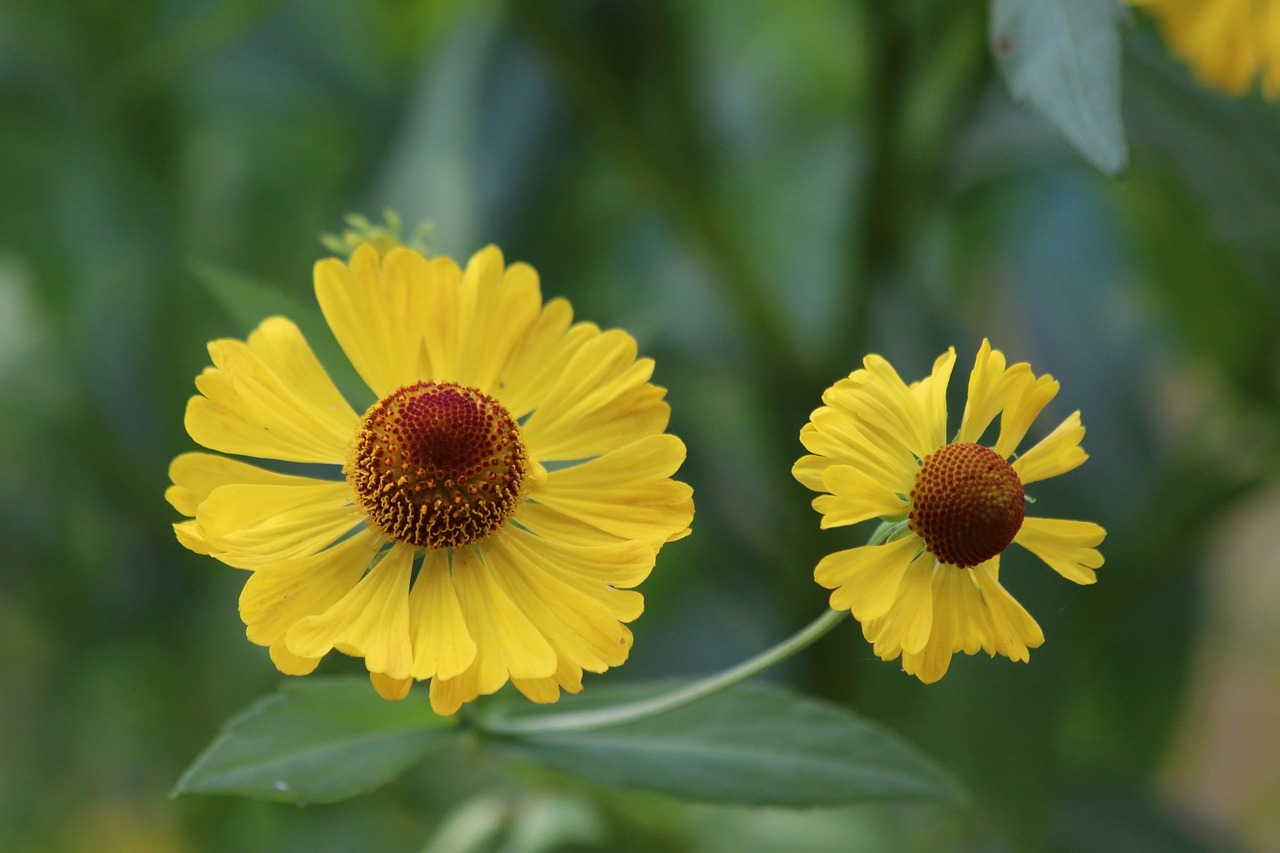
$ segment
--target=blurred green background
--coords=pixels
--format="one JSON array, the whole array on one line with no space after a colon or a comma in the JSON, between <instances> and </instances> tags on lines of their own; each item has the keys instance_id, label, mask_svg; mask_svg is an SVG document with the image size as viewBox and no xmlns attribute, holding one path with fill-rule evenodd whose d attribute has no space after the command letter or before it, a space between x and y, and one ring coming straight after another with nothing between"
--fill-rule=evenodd
<instances>
[{"instance_id":1,"label":"blurred green background","mask_svg":"<svg viewBox=\"0 0 1280 853\"><path fill-rule=\"evenodd\" d=\"M1011 102L987 52L985 4L935 0L458 3L399 0L353 4L256 0L5 0L0 8L0 850L261 851L462 849L460 839L500 828L508 849L730 851L1127 851L1280 850L1280 487L1280 118L1275 105L1201 91L1140 16L1126 32L1125 115L1132 162L1118 180L1097 174L1034 113ZM350 210L376 217L391 206L409 223L430 220L435 249L462 258L490 241L541 271L545 295L569 296L581 318L629 329L658 363L698 504L693 536L662 551L621 680L712 671L776 642L826 607L810 571L821 554L862 540L866 530L823 532L789 466L802 453L796 435L825 388L876 350L913 378L953 343L964 375L981 338L1063 382L1040 431L1080 407L1091 462L1034 490L1036 514L1098 521L1109 530L1099 584L1076 588L1017 548L1005 559L1005 583L1040 621L1048 640L1027 665L960 656L943 682L927 687L877 659L850 623L774 676L881 720L962 777L977 799L972 815L898 806L795 812L700 807L504 771L455 754L431 761L370 798L304 809L229 798L167 800L169 786L227 718L280 681L264 651L246 642L235 608L243 576L177 545L163 496L169 459L190 447L181 416L210 339L249 331L204 285L210 270L239 274L310 302L310 267ZM325 671L357 671L359 662L331 661Z\"/></svg>"}]
</instances>

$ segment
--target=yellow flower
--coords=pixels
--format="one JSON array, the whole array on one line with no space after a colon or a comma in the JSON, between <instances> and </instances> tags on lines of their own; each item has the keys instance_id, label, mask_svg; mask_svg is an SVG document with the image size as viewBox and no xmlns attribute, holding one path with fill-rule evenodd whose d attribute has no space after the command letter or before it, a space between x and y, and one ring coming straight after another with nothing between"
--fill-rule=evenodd
<instances>
[{"instance_id":1,"label":"yellow flower","mask_svg":"<svg viewBox=\"0 0 1280 853\"><path fill-rule=\"evenodd\" d=\"M1160 22L1164 35L1172 50L1189 63L1199 80L1206 85L1233 95L1245 93L1260 76L1263 93L1269 100L1280 96L1280 0L1129 0L1130 4L1146 7Z\"/></svg>"},{"instance_id":2,"label":"yellow flower","mask_svg":"<svg viewBox=\"0 0 1280 853\"><path fill-rule=\"evenodd\" d=\"M430 704L441 715L510 681L534 702L554 702L562 689L578 692L584 671L600 672L625 662L633 639L626 625L643 611L642 596L633 589L647 576L662 544L687 535L693 511L690 487L671 478L686 456L681 440L664 432L670 416L664 390L649 383L653 365L627 333L572 321L572 307L560 298L543 304L537 273L525 264L507 265L493 246L474 255L464 270L448 258L361 245L347 264L330 258L315 265L315 292L333 334L378 401L360 416L337 389L294 324L281 316L267 319L245 340L217 340L208 345L213 364L199 376L184 419L191 438L211 451L277 461L266 468L211 453L186 453L173 461L167 500L188 519L174 526L182 545L250 572L239 601L249 640L266 647L283 673L307 675L330 650L363 657L375 689L387 699L403 698L414 680L430 680Z\"/></svg>"},{"instance_id":3,"label":"yellow flower","mask_svg":"<svg viewBox=\"0 0 1280 853\"><path fill-rule=\"evenodd\" d=\"M901 656L904 669L928 684L943 677L955 652L1000 654L1023 662L1044 639L1038 624L998 581L1000 555L1011 542L1021 544L1070 581L1090 585L1103 561L1097 549L1106 531L1089 522L1025 517L1024 485L1065 473L1088 458L1079 444L1085 431L1077 411L1010 465L1009 459L1036 417L1057 393L1059 384L1048 375L1036 376L1025 362L1006 367L1005 357L984 340L969 379L968 398L956 439L947 443L946 390L955 359L954 348L936 360L930 377L907 386L883 357L867 355L863 367L829 388L799 438L811 453L798 460L792 472L803 485L823 494L813 501L824 529L879 518L888 524L882 542L830 554L818 563L814 578L832 592L831 608L851 611L879 657L887 661ZM1001 420L993 446L978 444L998 415Z\"/></svg>"}]
</instances>

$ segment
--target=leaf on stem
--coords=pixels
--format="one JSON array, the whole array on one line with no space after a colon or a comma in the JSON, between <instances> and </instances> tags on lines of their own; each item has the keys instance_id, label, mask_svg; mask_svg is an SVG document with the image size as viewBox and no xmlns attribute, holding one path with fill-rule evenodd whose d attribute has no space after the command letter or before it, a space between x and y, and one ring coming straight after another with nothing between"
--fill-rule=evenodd
<instances>
[{"instance_id":1,"label":"leaf on stem","mask_svg":"<svg viewBox=\"0 0 1280 853\"><path fill-rule=\"evenodd\" d=\"M455 718L436 717L424 701L387 702L378 696L364 678L345 679L313 679L285 683L279 692L262 698L228 722L223 732L200 754L179 780L170 796L194 794L231 794L298 804L336 801L376 789L458 734Z\"/></svg>"},{"instance_id":2,"label":"leaf on stem","mask_svg":"<svg viewBox=\"0 0 1280 853\"><path fill-rule=\"evenodd\" d=\"M846 805L869 802L962 800L958 785L937 766L896 737L839 706L768 685L740 685L692 704L638 721L590 729L536 734L482 736L482 748L505 758L534 763L598 783L654 791L684 799L721 804L792 806ZM606 706L655 694L651 688L638 695L635 687L599 687L584 701L562 701L560 712Z\"/></svg>"},{"instance_id":3,"label":"leaf on stem","mask_svg":"<svg viewBox=\"0 0 1280 853\"><path fill-rule=\"evenodd\" d=\"M990 12L991 48L1014 100L1031 102L1078 151L1104 172L1116 175L1127 163L1127 148L1121 116L1121 52L1120 29L1122 10L1117 0L992 0Z\"/></svg>"}]
</instances>

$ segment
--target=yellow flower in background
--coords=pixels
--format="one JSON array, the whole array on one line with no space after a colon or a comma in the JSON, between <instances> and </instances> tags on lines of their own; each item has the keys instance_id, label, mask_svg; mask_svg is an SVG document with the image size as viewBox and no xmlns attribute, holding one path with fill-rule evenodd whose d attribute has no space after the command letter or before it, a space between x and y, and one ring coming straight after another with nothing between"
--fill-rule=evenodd
<instances>
[{"instance_id":1,"label":"yellow flower in background","mask_svg":"<svg viewBox=\"0 0 1280 853\"><path fill-rule=\"evenodd\" d=\"M1005 357L984 340L969 378L967 402L955 441L947 442L946 391L955 358L954 348L937 359L930 376L908 386L879 355L866 356L863 367L829 388L799 437L810 454L798 460L792 472L803 485L823 494L813 501L824 529L878 518L890 525L885 541L830 554L818 563L814 578L831 593L831 608L852 611L881 660L901 658L904 670L929 684L943 677L955 652L999 654L1023 662L1044 639L1038 624L999 582L1000 555L1012 541L1031 551L1064 577L1080 584L1092 584L1103 559L1097 549L1106 531L1090 522L1025 517L1025 485L1071 471L1088 457L1079 445L1085 431L1077 411L1010 464L1009 460L1035 419L1060 388L1050 375L1036 376L1025 362L1006 367ZM978 444L998 416L1000 421L993 445Z\"/></svg>"},{"instance_id":2,"label":"yellow flower in background","mask_svg":"<svg viewBox=\"0 0 1280 853\"><path fill-rule=\"evenodd\" d=\"M292 321L268 318L245 340L217 340L208 345L213 364L197 378L184 423L195 442L220 453L275 461L266 468L212 453L188 453L173 460L166 498L188 520L174 526L182 545L250 572L239 601L249 640L269 648L273 662L284 674L307 675L331 649L363 658L374 686L387 699L403 698L415 680L430 680L430 704L441 715L510 681L534 702L554 702L562 690L580 691L583 671L600 672L626 661L633 638L625 623L641 615L643 599L633 588L647 576L662 544L687 535L693 511L690 487L670 479L686 457L682 441L664 432L670 416L664 390L649 383L653 365L627 333L572 321L572 307L560 298L543 304L537 272L525 264L507 265L493 246L473 256L464 270L448 258L361 245L347 263L331 258L315 265L315 294L334 335L378 401L360 416L340 393Z\"/></svg>"},{"instance_id":3,"label":"yellow flower in background","mask_svg":"<svg viewBox=\"0 0 1280 853\"><path fill-rule=\"evenodd\" d=\"M1260 77L1263 94L1271 100L1280 95L1280 0L1128 0L1132 5L1144 7L1158 20L1165 38L1174 52L1186 61L1203 84L1233 95L1244 94Z\"/></svg>"}]
</instances>

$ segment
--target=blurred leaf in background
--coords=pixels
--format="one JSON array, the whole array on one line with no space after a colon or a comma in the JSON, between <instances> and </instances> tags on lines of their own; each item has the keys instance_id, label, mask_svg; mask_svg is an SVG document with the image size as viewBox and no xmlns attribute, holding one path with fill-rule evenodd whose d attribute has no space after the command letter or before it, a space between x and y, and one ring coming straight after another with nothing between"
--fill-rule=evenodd
<instances>
[{"instance_id":1,"label":"blurred leaf in background","mask_svg":"<svg viewBox=\"0 0 1280 853\"><path fill-rule=\"evenodd\" d=\"M1277 757L1266 748L1276 688L1276 599L1244 579L1275 575L1274 549L1252 538L1274 527L1280 394L1280 140L1276 107L1252 93L1233 98L1199 87L1143 12L1121 30L1126 170L1118 180L1096 171L1032 108L1014 103L992 57L986 4L879 0L497 3L402 0L349 4L179 0L124 3L0 1L0 534L0 849L416 850L448 831L488 838L553 838L551 850L1278 850ZM189 447L181 415L211 338L246 334L253 318L228 312L206 285L253 285L307 307L319 233L338 231L350 210L376 217L385 207L434 224L435 249L461 257L490 241L539 268L546 296L570 296L580 317L630 329L656 365L690 458L681 474L699 494L696 534L657 564L624 680L701 674L759 651L827 605L811 567L831 547L788 469L801 452L796 435L825 388L874 350L914 377L948 344L971 353L982 338L1063 381L1045 424L1083 409L1091 464L1038 492L1037 513L1095 519L1107 528L1106 565L1095 588L1065 591L1026 559L1009 558L1000 579L1039 619L1049 641L1025 665L963 657L939 684L924 686L876 658L852 625L778 674L800 690L851 706L922 749L975 792L973 819L924 805L797 811L701 806L533 773L519 777L450 745L371 797L305 808L223 797L165 799L176 778L231 714L277 686L277 675L235 617L239 579L174 542L163 494L169 459ZM1233 778L1232 801L1209 796L1206 780Z\"/></svg>"}]
</instances>

